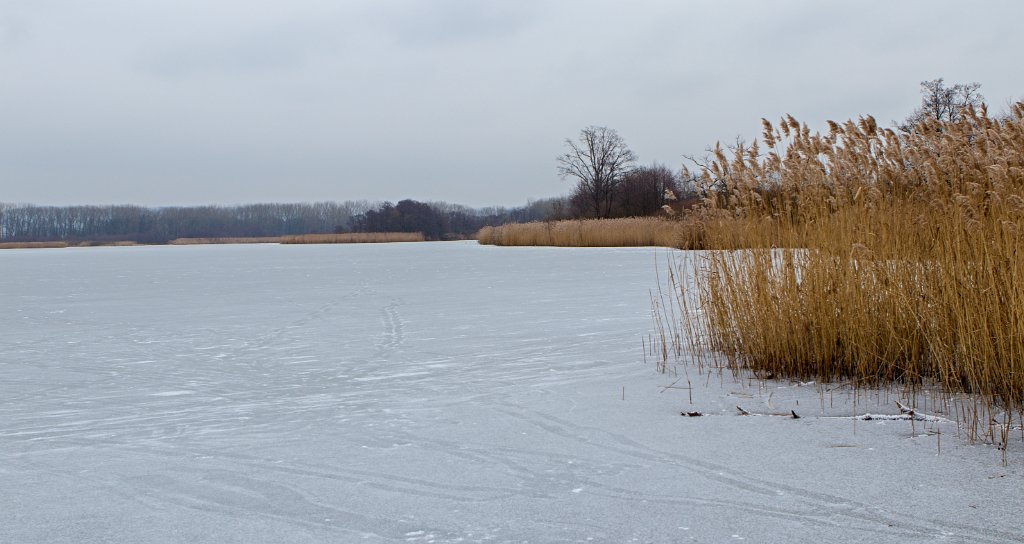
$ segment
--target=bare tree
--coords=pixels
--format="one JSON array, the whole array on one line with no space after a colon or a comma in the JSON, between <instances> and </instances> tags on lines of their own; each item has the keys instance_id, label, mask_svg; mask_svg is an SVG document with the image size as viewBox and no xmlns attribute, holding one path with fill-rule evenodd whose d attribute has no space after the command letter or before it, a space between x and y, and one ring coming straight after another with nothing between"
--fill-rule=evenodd
<instances>
[{"instance_id":1,"label":"bare tree","mask_svg":"<svg viewBox=\"0 0 1024 544\"><path fill-rule=\"evenodd\" d=\"M605 127L591 126L581 129L578 141L566 139L565 144L570 150L558 157L558 172L563 178L572 177L578 179L574 199L585 205L590 215L601 218L608 217L611 213L616 189L627 172L631 169L636 157L616 131Z\"/></svg>"},{"instance_id":2,"label":"bare tree","mask_svg":"<svg viewBox=\"0 0 1024 544\"><path fill-rule=\"evenodd\" d=\"M979 108L984 99L980 92L981 84L976 82L964 84L956 84L950 87L945 86L943 77L934 80L921 82L922 103L899 127L908 133L916 125L926 120L931 120L945 122L954 122L959 121L966 107Z\"/></svg>"},{"instance_id":3,"label":"bare tree","mask_svg":"<svg viewBox=\"0 0 1024 544\"><path fill-rule=\"evenodd\" d=\"M660 213L665 205L679 197L680 191L678 180L675 174L665 166L660 164L635 168L623 176L623 181L616 190L615 203L613 213L617 216L647 216Z\"/></svg>"}]
</instances>

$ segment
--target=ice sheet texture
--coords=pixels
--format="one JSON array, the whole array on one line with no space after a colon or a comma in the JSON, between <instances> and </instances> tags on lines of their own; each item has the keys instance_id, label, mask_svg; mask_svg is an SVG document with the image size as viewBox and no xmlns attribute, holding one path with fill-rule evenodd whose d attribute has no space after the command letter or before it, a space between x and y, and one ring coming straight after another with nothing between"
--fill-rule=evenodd
<instances>
[{"instance_id":1,"label":"ice sheet texture","mask_svg":"<svg viewBox=\"0 0 1024 544\"><path fill-rule=\"evenodd\" d=\"M940 439L914 434L906 422L870 423L818 418L809 406L801 419L737 417L733 405L743 401L754 410L762 392L726 377L698 378L691 405L688 391L661 388L674 381L643 362L641 337L651 332L649 290L656 286L655 265L666 250L618 249L495 248L465 242L385 245L148 247L4 251L0 262L0 542L689 542L937 542L1023 541L1020 461L1004 468L992 447L963 445L950 435ZM683 409L704 411L709 417L680 418Z\"/></svg>"}]
</instances>

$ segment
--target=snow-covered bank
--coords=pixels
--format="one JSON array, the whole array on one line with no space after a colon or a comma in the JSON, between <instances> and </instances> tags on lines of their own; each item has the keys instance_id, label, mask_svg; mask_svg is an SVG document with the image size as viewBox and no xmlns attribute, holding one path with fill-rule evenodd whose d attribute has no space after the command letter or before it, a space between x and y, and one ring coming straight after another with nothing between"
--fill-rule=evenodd
<instances>
[{"instance_id":1,"label":"snow-covered bank","mask_svg":"<svg viewBox=\"0 0 1024 544\"><path fill-rule=\"evenodd\" d=\"M648 290L655 286L655 249L493 248L467 243L421 243L380 246L213 246L106 248L56 252L11 251L0 254L0 537L1 542L524 542L722 542L726 541L1007 542L1023 540L1020 451L1004 468L994 447L965 445L937 421L923 428L923 422L839 419L864 413L899 413L891 399L862 400L855 410L843 390L834 391L829 406L816 386L784 385L770 392L726 376L690 374L693 390L665 388L677 378L655 373L653 360L644 365L640 338L651 330ZM801 419L741 416L736 404L753 413L799 412ZM681 410L699 411L708 417L680 417Z\"/></svg>"}]
</instances>

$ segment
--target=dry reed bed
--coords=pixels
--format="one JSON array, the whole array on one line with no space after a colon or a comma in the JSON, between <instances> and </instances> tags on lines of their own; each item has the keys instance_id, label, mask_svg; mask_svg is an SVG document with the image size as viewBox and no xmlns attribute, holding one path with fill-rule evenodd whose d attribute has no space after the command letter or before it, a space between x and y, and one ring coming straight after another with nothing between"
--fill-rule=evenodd
<instances>
[{"instance_id":1,"label":"dry reed bed","mask_svg":"<svg viewBox=\"0 0 1024 544\"><path fill-rule=\"evenodd\" d=\"M4 242L0 244L0 249L29 249L52 248L65 248L69 246L66 242Z\"/></svg>"},{"instance_id":2,"label":"dry reed bed","mask_svg":"<svg viewBox=\"0 0 1024 544\"><path fill-rule=\"evenodd\" d=\"M76 242L54 241L48 242L12 242L0 243L0 249L44 248L92 247L109 246L114 246L119 247L140 245L132 241L80 241Z\"/></svg>"},{"instance_id":3,"label":"dry reed bed","mask_svg":"<svg viewBox=\"0 0 1024 544\"><path fill-rule=\"evenodd\" d=\"M485 227L476 234L480 244L507 246L611 247L648 246L678 247L688 237L687 224L662 218L620 218L611 219L573 220L511 224L495 227Z\"/></svg>"},{"instance_id":4,"label":"dry reed bed","mask_svg":"<svg viewBox=\"0 0 1024 544\"><path fill-rule=\"evenodd\" d=\"M969 111L960 122L926 122L907 135L878 127L871 117L839 125L831 122L829 135L814 134L789 116L778 127L764 121L765 152L756 145L727 152L717 147L713 161L699 174L710 197L698 213L705 226L702 244L707 248L801 248L705 252L692 279L673 273L674 301L659 304L663 358L691 350L698 358L724 354L733 369L749 369L762 376L850 380L857 386L897 383L911 389L936 384L945 393L946 410L955 414L969 438L1005 444L1014 419L1024 415L1024 222L1024 103L1017 103L1008 118L995 119L982 112Z\"/></svg>"},{"instance_id":5,"label":"dry reed bed","mask_svg":"<svg viewBox=\"0 0 1024 544\"><path fill-rule=\"evenodd\" d=\"M202 238L176 238L167 243L171 245L196 245L219 244L257 244L280 243L283 237L212 237Z\"/></svg>"},{"instance_id":6,"label":"dry reed bed","mask_svg":"<svg viewBox=\"0 0 1024 544\"><path fill-rule=\"evenodd\" d=\"M73 243L70 247L130 247L142 245L134 241L119 240L117 241L84 241Z\"/></svg>"},{"instance_id":7,"label":"dry reed bed","mask_svg":"<svg viewBox=\"0 0 1024 544\"><path fill-rule=\"evenodd\" d=\"M370 233L317 234L282 237L280 243L285 244L337 244L360 243L382 243L405 242L421 242L425 240L423 233L390 232L372 232Z\"/></svg>"}]
</instances>

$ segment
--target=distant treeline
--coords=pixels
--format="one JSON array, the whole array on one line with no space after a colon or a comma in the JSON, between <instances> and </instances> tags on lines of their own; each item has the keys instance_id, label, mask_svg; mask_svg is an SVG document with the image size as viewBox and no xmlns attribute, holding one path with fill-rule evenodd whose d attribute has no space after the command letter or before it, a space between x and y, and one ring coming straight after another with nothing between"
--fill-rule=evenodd
<instances>
[{"instance_id":1,"label":"distant treeline","mask_svg":"<svg viewBox=\"0 0 1024 544\"><path fill-rule=\"evenodd\" d=\"M162 244L178 238L271 237L323 233L366 232L422 232L427 239L435 240L468 237L484 226L546 219L558 215L565 201L557 198L532 202L523 207L511 208L498 207L477 209L441 202L428 203L405 199L395 204L360 201L287 204L256 204L232 206L150 207L127 205L95 206L47 206L0 204L0 242L85 241L130 241L149 244Z\"/></svg>"},{"instance_id":2,"label":"distant treeline","mask_svg":"<svg viewBox=\"0 0 1024 544\"><path fill-rule=\"evenodd\" d=\"M340 229L335 232L420 232L429 240L454 239L472 237L480 229L486 226L495 226L513 222L525 222L559 218L565 206L565 198L554 198L530 202L527 206L512 208L485 208L477 209L442 202L426 203L413 200L403 200L395 204L386 202L353 217L347 229Z\"/></svg>"}]
</instances>

